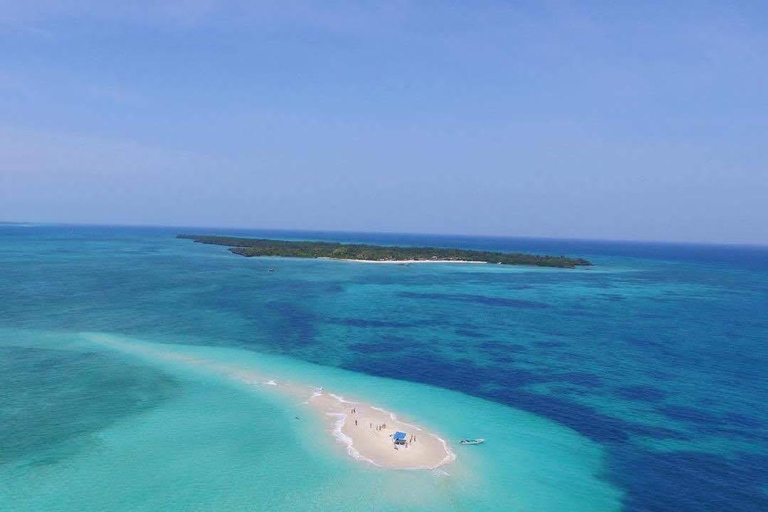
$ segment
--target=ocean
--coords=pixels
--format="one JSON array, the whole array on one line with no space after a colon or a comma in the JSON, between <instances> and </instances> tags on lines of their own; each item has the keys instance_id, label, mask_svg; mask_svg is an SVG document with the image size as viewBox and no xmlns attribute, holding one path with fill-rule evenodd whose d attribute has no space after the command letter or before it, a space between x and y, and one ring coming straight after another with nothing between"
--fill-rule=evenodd
<instances>
[{"instance_id":1,"label":"ocean","mask_svg":"<svg viewBox=\"0 0 768 512\"><path fill-rule=\"evenodd\" d=\"M0 225L0 511L416 510L581 511L763 511L768 504L768 248L418 235L81 226ZM390 409L435 431L452 444L457 461L433 471L386 471L349 457L322 422L297 403L179 362L181 356L249 369L328 389ZM383 265L334 261L238 257L219 247L174 238L180 232L519 251L586 257L594 267L572 270L464 264ZM178 359L140 357L114 347L148 347ZM485 437L483 446L458 446L457 439Z\"/></svg>"}]
</instances>

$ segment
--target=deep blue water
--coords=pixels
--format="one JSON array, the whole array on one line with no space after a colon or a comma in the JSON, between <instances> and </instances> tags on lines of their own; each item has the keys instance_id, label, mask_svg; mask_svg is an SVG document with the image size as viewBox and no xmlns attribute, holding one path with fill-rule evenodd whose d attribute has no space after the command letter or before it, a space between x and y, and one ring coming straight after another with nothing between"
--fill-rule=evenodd
<instances>
[{"instance_id":1,"label":"deep blue water","mask_svg":"<svg viewBox=\"0 0 768 512\"><path fill-rule=\"evenodd\" d=\"M329 366L449 388L545 416L571 428L607 448L605 479L624 490L627 511L768 511L768 248L747 247L349 233L314 233L196 229L45 226L29 227L0 226L0 328L107 332L226 345L281 354ZM260 260L231 256L224 247L206 246L173 238L178 231L536 252L586 257L596 264L589 270L515 269L465 265L377 265L336 262ZM128 410L150 407L174 387L154 376L138 376L120 384L129 392L104 398L104 404L129 400ZM32 393L60 388L61 369L45 362L48 355L7 348L1 357L22 361L35 372L12 377L31 383L39 371L44 384ZM67 437L67 414L78 415L77 428L100 428L81 420L89 411L59 411ZM64 361L67 372L87 372L76 359ZM109 408L94 402L102 422L109 421ZM98 375L83 375L82 385L99 386Z\"/></svg>"}]
</instances>

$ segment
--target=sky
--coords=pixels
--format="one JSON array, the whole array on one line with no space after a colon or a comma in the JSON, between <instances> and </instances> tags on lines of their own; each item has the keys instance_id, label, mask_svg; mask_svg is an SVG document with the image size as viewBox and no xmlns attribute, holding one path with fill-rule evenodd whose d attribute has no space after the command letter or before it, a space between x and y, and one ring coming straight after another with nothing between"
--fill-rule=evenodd
<instances>
[{"instance_id":1,"label":"sky","mask_svg":"<svg viewBox=\"0 0 768 512\"><path fill-rule=\"evenodd\" d=\"M200 226L768 244L768 3L761 1L721 2L509 1L210 1L0 0L0 221Z\"/></svg>"}]
</instances>

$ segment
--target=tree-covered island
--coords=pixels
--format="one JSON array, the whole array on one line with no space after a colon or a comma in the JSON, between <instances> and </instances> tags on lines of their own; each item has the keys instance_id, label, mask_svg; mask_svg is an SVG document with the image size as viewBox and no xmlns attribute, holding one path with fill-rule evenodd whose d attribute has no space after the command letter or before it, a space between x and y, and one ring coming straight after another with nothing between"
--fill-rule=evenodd
<instances>
[{"instance_id":1,"label":"tree-covered island","mask_svg":"<svg viewBox=\"0 0 768 512\"><path fill-rule=\"evenodd\" d=\"M198 243L227 246L232 253L248 257L259 256L305 258L326 258L344 260L390 262L425 261L480 262L510 265L521 265L562 268L573 268L592 265L590 261L580 258L571 258L563 256L536 255L532 254L495 252L449 248L394 246L384 246L364 244L350 244L334 242L293 241L215 236L180 234L177 238L193 240Z\"/></svg>"}]
</instances>

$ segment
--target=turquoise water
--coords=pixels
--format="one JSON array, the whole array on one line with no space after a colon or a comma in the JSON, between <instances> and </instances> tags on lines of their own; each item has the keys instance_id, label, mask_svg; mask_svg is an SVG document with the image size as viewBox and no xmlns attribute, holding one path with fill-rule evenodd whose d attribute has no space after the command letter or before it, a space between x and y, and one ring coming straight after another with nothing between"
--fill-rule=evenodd
<instances>
[{"instance_id":1,"label":"turquoise water","mask_svg":"<svg viewBox=\"0 0 768 512\"><path fill-rule=\"evenodd\" d=\"M321 261L245 259L218 248L174 239L175 230L83 227L5 227L0 235L0 510L361 510L762 510L768 505L766 342L768 299L768 252L760 249L348 234L346 239L549 252L588 257L598 264L591 270L570 271L465 265L413 265L409 267ZM435 472L382 471L349 458L321 420L287 399L174 361L132 355L99 342L104 339L199 357L335 390L395 410L453 440L470 436L486 437L486 445L460 450L455 463Z\"/></svg>"}]
</instances>

